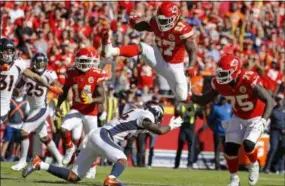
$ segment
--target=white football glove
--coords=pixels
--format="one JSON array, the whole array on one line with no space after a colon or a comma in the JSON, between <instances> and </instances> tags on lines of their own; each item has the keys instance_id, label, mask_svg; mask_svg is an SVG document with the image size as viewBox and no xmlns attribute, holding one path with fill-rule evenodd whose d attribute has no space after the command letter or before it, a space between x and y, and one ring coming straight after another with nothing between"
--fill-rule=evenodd
<instances>
[{"instance_id":1,"label":"white football glove","mask_svg":"<svg viewBox=\"0 0 285 186\"><path fill-rule=\"evenodd\" d=\"M183 119L180 117L176 118L173 116L170 121L169 126L171 129L172 130L177 128L180 127L183 122Z\"/></svg>"},{"instance_id":2,"label":"white football glove","mask_svg":"<svg viewBox=\"0 0 285 186\"><path fill-rule=\"evenodd\" d=\"M267 121L266 119L262 118L258 119L260 120L255 121L253 128L257 130L260 130L262 134L264 132L268 122Z\"/></svg>"},{"instance_id":3,"label":"white football glove","mask_svg":"<svg viewBox=\"0 0 285 186\"><path fill-rule=\"evenodd\" d=\"M103 121L107 119L107 114L108 113L105 112L101 113L101 114L99 118L100 121Z\"/></svg>"}]
</instances>

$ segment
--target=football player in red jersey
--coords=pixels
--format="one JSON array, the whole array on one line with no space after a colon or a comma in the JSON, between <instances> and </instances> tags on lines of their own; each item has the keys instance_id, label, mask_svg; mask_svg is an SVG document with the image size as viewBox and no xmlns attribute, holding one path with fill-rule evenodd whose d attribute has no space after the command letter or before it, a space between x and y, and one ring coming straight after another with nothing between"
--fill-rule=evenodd
<instances>
[{"instance_id":1,"label":"football player in red jersey","mask_svg":"<svg viewBox=\"0 0 285 186\"><path fill-rule=\"evenodd\" d=\"M117 48L112 46L109 32L104 33L102 39L103 46L102 55L106 57L119 56L132 57L141 54L144 60L159 74L166 78L176 98L180 101L188 103L190 99L190 95L187 81L184 70L184 60L185 52L187 52L189 56L189 67L196 61L196 48L194 40L192 39L193 33L192 29L189 25L181 19L181 12L179 8L175 3L169 2L163 2L158 8L156 16L154 16L148 21L142 21L138 22L135 18L130 18L130 23L133 28L138 31L148 31L154 33L157 41L157 46L151 46L143 42L138 45L134 45L122 46Z\"/></svg>"},{"instance_id":2,"label":"football player in red jersey","mask_svg":"<svg viewBox=\"0 0 285 186\"><path fill-rule=\"evenodd\" d=\"M77 53L75 59L75 66L68 69L67 72L67 77L63 89L63 94L59 97L58 102L57 109L57 115L60 115L60 107L62 103L66 98L69 90L71 87L73 94L73 100L71 109L69 113L64 117L61 129L62 136L63 142L67 149L62 164L67 165L70 161L72 156L75 151L75 146L72 141L70 131L74 129L77 131L82 131L79 129L83 126L85 134L88 134L92 129L97 128L97 124L98 104L104 103L105 98L105 94L102 82L105 79L106 75L101 69L95 68L99 65L99 61L100 61L98 52L94 49L90 48L81 48ZM79 141L81 136L81 132L73 137L75 141Z\"/></svg>"},{"instance_id":3,"label":"football player in red jersey","mask_svg":"<svg viewBox=\"0 0 285 186\"><path fill-rule=\"evenodd\" d=\"M227 161L229 171L231 174L230 184L227 186L239 186L240 182L239 178L237 174L239 165L238 154L241 144L243 144L245 152L251 163L249 169L249 178L248 176L249 185L254 185L257 183L259 176L259 164L257 160L257 151L255 147L257 142L263 131L269 117L274 106L274 102L268 91L262 86L260 78L256 72L245 70L243 70L241 62L233 55L224 55L217 64L216 75L212 80L212 88L206 93L200 96L196 95L192 95L192 101L201 105L205 105L214 99L219 94L223 95L232 105L234 114L233 115L232 120L223 124L226 131L226 140L225 144L224 155Z\"/></svg>"}]
</instances>

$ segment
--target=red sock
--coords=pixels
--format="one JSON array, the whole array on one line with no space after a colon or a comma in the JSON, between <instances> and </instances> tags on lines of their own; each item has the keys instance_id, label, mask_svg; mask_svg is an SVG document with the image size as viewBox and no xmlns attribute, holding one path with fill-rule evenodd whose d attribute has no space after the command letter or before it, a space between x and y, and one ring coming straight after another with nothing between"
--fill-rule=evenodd
<instances>
[{"instance_id":1,"label":"red sock","mask_svg":"<svg viewBox=\"0 0 285 186\"><path fill-rule=\"evenodd\" d=\"M226 158L227 163L229 172L232 173L236 173L238 171L239 163L239 159L237 158L232 159L228 159Z\"/></svg>"},{"instance_id":2,"label":"red sock","mask_svg":"<svg viewBox=\"0 0 285 186\"><path fill-rule=\"evenodd\" d=\"M257 158L258 152L256 148L250 153L248 153L246 154L249 159L251 163L253 163L257 161Z\"/></svg>"},{"instance_id":3,"label":"red sock","mask_svg":"<svg viewBox=\"0 0 285 186\"><path fill-rule=\"evenodd\" d=\"M81 141L79 140L74 140L73 142L76 147L79 147Z\"/></svg>"},{"instance_id":4,"label":"red sock","mask_svg":"<svg viewBox=\"0 0 285 186\"><path fill-rule=\"evenodd\" d=\"M120 56L129 57L133 57L139 54L139 49L138 45L126 45L128 46L123 46L119 47L120 54L119 54Z\"/></svg>"},{"instance_id":5,"label":"red sock","mask_svg":"<svg viewBox=\"0 0 285 186\"><path fill-rule=\"evenodd\" d=\"M72 133L68 132L62 135L63 144L64 144L66 148L72 148L73 144L72 145L71 134Z\"/></svg>"}]
</instances>

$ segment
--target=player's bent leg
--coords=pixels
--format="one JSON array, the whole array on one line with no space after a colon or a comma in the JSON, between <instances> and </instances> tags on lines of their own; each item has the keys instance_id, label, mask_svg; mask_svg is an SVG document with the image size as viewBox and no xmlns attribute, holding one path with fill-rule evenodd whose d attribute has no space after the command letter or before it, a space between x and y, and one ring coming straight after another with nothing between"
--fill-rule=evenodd
<instances>
[{"instance_id":1,"label":"player's bent leg","mask_svg":"<svg viewBox=\"0 0 285 186\"><path fill-rule=\"evenodd\" d=\"M62 162L63 158L56 146L54 142L50 137L46 135L47 136L41 137L40 135L40 138L41 142L45 144L47 147L47 148L49 151L57 161L57 165L60 166L62 166Z\"/></svg>"},{"instance_id":2,"label":"player's bent leg","mask_svg":"<svg viewBox=\"0 0 285 186\"><path fill-rule=\"evenodd\" d=\"M256 144L253 142L249 140L245 139L243 143L244 149L248 158L249 158L250 162L251 162L248 169L249 173L248 180L249 185L254 185L258 182L259 176L259 162L257 160L258 151L257 150L255 147Z\"/></svg>"},{"instance_id":3,"label":"player's bent leg","mask_svg":"<svg viewBox=\"0 0 285 186\"><path fill-rule=\"evenodd\" d=\"M18 163L11 167L11 169L15 171L19 171L23 169L27 164L26 162L29 148L29 142L30 144L29 137L29 132L28 132L24 130L22 128L20 132L21 136L21 150L22 148L21 152L21 156L20 159Z\"/></svg>"},{"instance_id":4,"label":"player's bent leg","mask_svg":"<svg viewBox=\"0 0 285 186\"><path fill-rule=\"evenodd\" d=\"M127 166L127 159L119 159L113 166L113 167L110 174L104 181L104 186L121 185L123 185L121 181L118 178L123 172L124 171L126 166Z\"/></svg>"},{"instance_id":5,"label":"player's bent leg","mask_svg":"<svg viewBox=\"0 0 285 186\"><path fill-rule=\"evenodd\" d=\"M239 186L240 184L240 180L237 173L238 173L239 162L238 155L239 150L240 146L240 144L235 143L231 142L227 142L225 143L224 154L225 158L227 162L228 168L229 171L231 175L230 180L230 184L229 182L228 186Z\"/></svg>"},{"instance_id":6,"label":"player's bent leg","mask_svg":"<svg viewBox=\"0 0 285 186\"><path fill-rule=\"evenodd\" d=\"M37 170L45 170L51 174L57 177L65 180L71 182L75 183L81 180L80 179L73 171L72 171L66 168L54 166L55 165L51 165L44 162L37 156L35 157L34 157L31 163L27 166L25 168L22 173L22 177L26 178L26 177L32 173Z\"/></svg>"}]
</instances>

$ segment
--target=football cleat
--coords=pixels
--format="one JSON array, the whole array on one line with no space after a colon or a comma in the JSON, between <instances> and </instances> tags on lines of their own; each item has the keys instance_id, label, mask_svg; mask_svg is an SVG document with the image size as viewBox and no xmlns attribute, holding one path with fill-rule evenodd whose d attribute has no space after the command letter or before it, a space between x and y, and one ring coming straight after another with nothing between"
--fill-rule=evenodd
<instances>
[{"instance_id":1,"label":"football cleat","mask_svg":"<svg viewBox=\"0 0 285 186\"><path fill-rule=\"evenodd\" d=\"M96 176L96 167L91 167L88 171L85 177L86 178L90 179L93 178L93 180Z\"/></svg>"},{"instance_id":2,"label":"football cleat","mask_svg":"<svg viewBox=\"0 0 285 186\"><path fill-rule=\"evenodd\" d=\"M124 184L118 179L116 178L113 178L107 177L104 182L104 186L128 186Z\"/></svg>"},{"instance_id":3,"label":"football cleat","mask_svg":"<svg viewBox=\"0 0 285 186\"><path fill-rule=\"evenodd\" d=\"M248 180L248 184L251 186L255 185L258 181L259 177L259 164L257 160L255 163L251 163L249 167L249 173Z\"/></svg>"},{"instance_id":4,"label":"football cleat","mask_svg":"<svg viewBox=\"0 0 285 186\"><path fill-rule=\"evenodd\" d=\"M66 150L65 156L64 156L62 160L62 164L65 166L67 166L71 160L73 155L75 151L75 147L73 144L72 147L67 149Z\"/></svg>"},{"instance_id":5,"label":"football cleat","mask_svg":"<svg viewBox=\"0 0 285 186\"><path fill-rule=\"evenodd\" d=\"M31 163L30 163L23 169L22 176L24 178L26 178L28 175L37 170L40 170L40 164L42 160L41 160L39 156L35 156L32 160Z\"/></svg>"},{"instance_id":6,"label":"football cleat","mask_svg":"<svg viewBox=\"0 0 285 186\"><path fill-rule=\"evenodd\" d=\"M235 176L231 176L230 181L230 183L226 186L240 186L240 180L238 176L236 174Z\"/></svg>"},{"instance_id":7,"label":"football cleat","mask_svg":"<svg viewBox=\"0 0 285 186\"><path fill-rule=\"evenodd\" d=\"M15 171L19 171L26 167L27 163L28 162L22 161L20 161L15 165L10 168Z\"/></svg>"}]
</instances>

